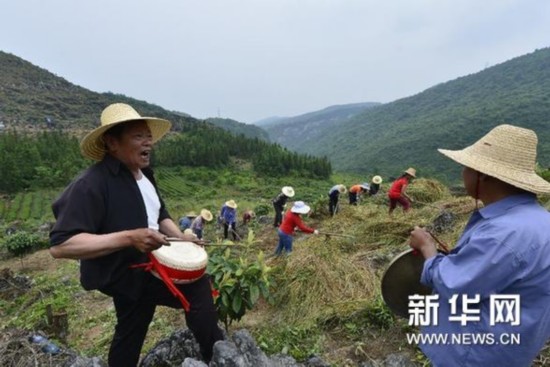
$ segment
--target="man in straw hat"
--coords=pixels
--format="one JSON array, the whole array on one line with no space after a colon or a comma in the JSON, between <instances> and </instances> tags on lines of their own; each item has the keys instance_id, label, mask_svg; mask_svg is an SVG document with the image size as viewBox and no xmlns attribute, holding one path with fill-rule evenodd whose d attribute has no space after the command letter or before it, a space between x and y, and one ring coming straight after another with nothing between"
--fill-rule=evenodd
<instances>
[{"instance_id":1,"label":"man in straw hat","mask_svg":"<svg viewBox=\"0 0 550 367\"><path fill-rule=\"evenodd\" d=\"M339 184L335 185L330 189L328 194L329 198L329 212L331 216L334 216L338 210L338 207L339 195L342 194L346 193L347 189L346 188L343 184Z\"/></svg>"},{"instance_id":2,"label":"man in straw hat","mask_svg":"<svg viewBox=\"0 0 550 367\"><path fill-rule=\"evenodd\" d=\"M208 210L206 209L202 209L199 216L196 217L193 221L190 227L190 228L195 235L200 239L202 239L203 235L204 225L209 222L212 221L213 217L212 213Z\"/></svg>"},{"instance_id":3,"label":"man in straw hat","mask_svg":"<svg viewBox=\"0 0 550 367\"><path fill-rule=\"evenodd\" d=\"M84 156L98 162L85 171L69 185L53 205L56 222L50 234L50 252L54 258L80 259L81 284L87 290L97 289L113 298L117 321L108 359L110 367L136 366L145 337L157 304L182 309L182 304L169 290L163 282L147 272L130 266L148 262L148 253L167 244L167 237L176 237L191 241L196 239L191 235L184 235L169 215L157 189L153 173L149 167L153 144L163 137L170 129L171 123L163 119L141 116L129 105L118 103L106 107L101 116L101 126L88 133L81 142L81 151ZM224 338L217 324L217 313L213 302L209 278L205 276L193 283L176 286L191 304L190 312L186 312L186 322L198 341L205 361L211 359L213 343Z\"/></svg>"},{"instance_id":4,"label":"man in straw hat","mask_svg":"<svg viewBox=\"0 0 550 367\"><path fill-rule=\"evenodd\" d=\"M402 206L405 212L409 210L412 199L406 194L406 190L408 185L412 180L416 178L416 170L411 167L406 170L403 173L398 179L393 182L388 192L389 202L389 214L391 215L398 204Z\"/></svg>"},{"instance_id":5,"label":"man in straw hat","mask_svg":"<svg viewBox=\"0 0 550 367\"><path fill-rule=\"evenodd\" d=\"M276 256L280 256L284 250L288 256L292 251L293 237L295 228L299 228L302 232L307 233L319 234L318 230L309 227L302 222L300 215L309 213L310 207L302 201L296 201L290 210L286 212L283 220L278 230L279 241L274 254Z\"/></svg>"},{"instance_id":6,"label":"man in straw hat","mask_svg":"<svg viewBox=\"0 0 550 367\"><path fill-rule=\"evenodd\" d=\"M286 205L288 199L294 197L295 193L293 188L290 186L284 186L279 194L272 201L275 212L274 225L275 228L278 228L281 223L283 215L283 211Z\"/></svg>"},{"instance_id":7,"label":"man in straw hat","mask_svg":"<svg viewBox=\"0 0 550 367\"><path fill-rule=\"evenodd\" d=\"M438 253L432 237L423 229L417 227L411 232L410 245L421 253L425 259L421 282L432 288L439 299L439 323L424 327L422 333L430 334L493 336L495 343L441 344L420 344L421 348L435 366L529 366L550 336L550 213L538 204L536 194L550 193L550 183L537 176L534 170L536 157L537 135L531 130L509 125L499 125L468 148L457 151L438 149L441 153L464 166L462 176L467 193L484 204L483 208L474 211L454 249L446 256ZM503 304L498 298L508 300Z\"/></svg>"},{"instance_id":8,"label":"man in straw hat","mask_svg":"<svg viewBox=\"0 0 550 367\"><path fill-rule=\"evenodd\" d=\"M224 228L224 239L228 239L229 229L231 229L233 240L238 240L238 235L236 231L237 211L237 205L234 200L230 200L225 202L221 209L220 214L220 218Z\"/></svg>"}]
</instances>

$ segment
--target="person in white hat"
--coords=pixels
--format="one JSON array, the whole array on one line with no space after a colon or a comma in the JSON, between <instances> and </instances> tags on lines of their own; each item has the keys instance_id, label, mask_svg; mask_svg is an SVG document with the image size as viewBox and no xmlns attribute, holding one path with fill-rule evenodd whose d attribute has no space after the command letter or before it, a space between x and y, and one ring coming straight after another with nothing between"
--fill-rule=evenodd
<instances>
[{"instance_id":1,"label":"person in white hat","mask_svg":"<svg viewBox=\"0 0 550 367\"><path fill-rule=\"evenodd\" d=\"M295 193L293 188L290 186L284 186L279 194L272 201L275 212L274 223L274 227L277 228L280 226L282 219L284 209L286 205L288 199L294 197Z\"/></svg>"},{"instance_id":2,"label":"person in white hat","mask_svg":"<svg viewBox=\"0 0 550 367\"><path fill-rule=\"evenodd\" d=\"M342 194L346 193L347 189L346 188L343 184L339 184L335 185L330 189L328 194L329 198L329 212L331 216L334 216L338 210L338 207L339 195Z\"/></svg>"},{"instance_id":3,"label":"person in white hat","mask_svg":"<svg viewBox=\"0 0 550 367\"><path fill-rule=\"evenodd\" d=\"M483 208L474 211L456 245L447 256L438 253L433 238L424 229L417 227L411 233L410 246L420 252L425 260L420 282L433 289L439 301L433 305L438 311L438 322L422 327L422 333L432 335L492 337L492 342L420 344L421 348L435 366L529 366L550 337L550 213L538 203L536 194L550 194L550 184L535 173L537 137L534 131L510 125L499 125L469 147L457 151L438 149L441 153L464 166L462 176L467 193L484 204Z\"/></svg>"},{"instance_id":4,"label":"person in white hat","mask_svg":"<svg viewBox=\"0 0 550 367\"><path fill-rule=\"evenodd\" d=\"M372 179L369 190L369 196L373 196L377 194L379 192L380 186L381 185L383 181L381 176L377 175L375 175Z\"/></svg>"},{"instance_id":5,"label":"person in white hat","mask_svg":"<svg viewBox=\"0 0 550 367\"><path fill-rule=\"evenodd\" d=\"M300 215L309 213L310 207L302 201L295 201L291 209L287 211L281 224L278 230L279 240L278 244L275 250L275 256L280 256L284 250L288 254L292 251L293 237L295 228L299 228L302 232L307 233L319 234L318 230L311 228L304 224L300 216Z\"/></svg>"},{"instance_id":6,"label":"person in white hat","mask_svg":"<svg viewBox=\"0 0 550 367\"><path fill-rule=\"evenodd\" d=\"M184 303L174 296L166 285L150 273L130 267L149 262L149 253L167 244L167 237L176 237L189 241L197 241L193 235L184 235L170 216L158 191L153 173L149 167L153 145L170 130L171 123L163 119L141 116L129 104L115 103L104 109L100 121L101 125L86 135L81 142L82 155L97 162L73 181L53 204L53 211L56 222L50 234L50 253L55 258L80 259L81 284L87 290L96 289L112 297L117 319L117 323L109 352L108 361L110 367L135 367L138 363L141 350L149 325L159 304L175 308L182 308ZM190 312L186 312L187 325L192 331L199 344L203 357L207 360L211 359L213 343L224 338L218 326L217 312L213 302L209 277L205 276L191 284L177 285L177 289L190 304Z\"/></svg>"},{"instance_id":7,"label":"person in white hat","mask_svg":"<svg viewBox=\"0 0 550 367\"><path fill-rule=\"evenodd\" d=\"M193 221L190 227L190 228L193 232L199 239L203 239L203 232L205 224L211 221L212 221L213 217L212 213L208 210L206 209L202 209L199 216L196 217Z\"/></svg>"},{"instance_id":8,"label":"person in white hat","mask_svg":"<svg viewBox=\"0 0 550 367\"><path fill-rule=\"evenodd\" d=\"M237 211L237 204L234 200L230 200L225 202L221 209L220 214L220 220L223 225L224 229L224 239L228 239L229 229L231 229L233 240L237 240L239 239L238 235L236 231Z\"/></svg>"},{"instance_id":9,"label":"person in white hat","mask_svg":"<svg viewBox=\"0 0 550 367\"><path fill-rule=\"evenodd\" d=\"M403 173L398 179L393 182L388 192L389 204L389 214L391 215L398 204L402 206L405 212L410 209L410 204L413 200L406 194L406 190L408 186L416 177L416 170L411 167L406 170Z\"/></svg>"}]
</instances>

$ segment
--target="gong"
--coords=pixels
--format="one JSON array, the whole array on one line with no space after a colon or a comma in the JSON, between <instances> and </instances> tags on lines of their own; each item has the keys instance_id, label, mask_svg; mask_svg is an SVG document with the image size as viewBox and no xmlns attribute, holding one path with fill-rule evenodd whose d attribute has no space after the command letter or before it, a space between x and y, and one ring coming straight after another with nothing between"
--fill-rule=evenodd
<instances>
[{"instance_id":1,"label":"gong","mask_svg":"<svg viewBox=\"0 0 550 367\"><path fill-rule=\"evenodd\" d=\"M387 306L397 315L405 318L409 318L409 295L417 294L422 295L428 295L432 293L431 288L423 285L420 282L424 262L424 258L421 253L409 248L395 257L390 263L383 275L381 283L381 290L383 299Z\"/></svg>"}]
</instances>

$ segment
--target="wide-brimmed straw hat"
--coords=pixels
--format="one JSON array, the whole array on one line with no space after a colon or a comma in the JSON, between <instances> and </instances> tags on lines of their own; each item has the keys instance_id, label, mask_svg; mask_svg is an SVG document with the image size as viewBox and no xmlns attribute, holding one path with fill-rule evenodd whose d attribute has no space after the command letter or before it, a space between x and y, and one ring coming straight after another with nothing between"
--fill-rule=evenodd
<instances>
[{"instance_id":1,"label":"wide-brimmed straw hat","mask_svg":"<svg viewBox=\"0 0 550 367\"><path fill-rule=\"evenodd\" d=\"M347 191L347 190L345 186L346 185L340 184L338 186L338 191L342 194L346 193Z\"/></svg>"},{"instance_id":2,"label":"wide-brimmed straw hat","mask_svg":"<svg viewBox=\"0 0 550 367\"><path fill-rule=\"evenodd\" d=\"M535 172L537 141L537 136L534 131L516 126L504 124L496 127L472 145L457 151L452 150L438 149L438 151L462 165L496 178L511 185L536 194L550 193L550 183L538 176Z\"/></svg>"},{"instance_id":3,"label":"wide-brimmed straw hat","mask_svg":"<svg viewBox=\"0 0 550 367\"><path fill-rule=\"evenodd\" d=\"M195 212L193 211L188 212L185 216L188 217L195 217L197 216Z\"/></svg>"},{"instance_id":4,"label":"wide-brimmed straw hat","mask_svg":"<svg viewBox=\"0 0 550 367\"><path fill-rule=\"evenodd\" d=\"M403 172L413 177L414 178L416 178L416 169L415 169L411 167L408 168L408 169Z\"/></svg>"},{"instance_id":5,"label":"wide-brimmed straw hat","mask_svg":"<svg viewBox=\"0 0 550 367\"><path fill-rule=\"evenodd\" d=\"M211 221L213 219L213 215L212 214L209 210L205 209L202 209L200 213L200 216L207 221Z\"/></svg>"},{"instance_id":6,"label":"wide-brimmed straw hat","mask_svg":"<svg viewBox=\"0 0 550 367\"><path fill-rule=\"evenodd\" d=\"M295 194L295 193L294 189L290 186L286 186L282 187L282 193L286 196L290 198L294 196Z\"/></svg>"},{"instance_id":7,"label":"wide-brimmed straw hat","mask_svg":"<svg viewBox=\"0 0 550 367\"><path fill-rule=\"evenodd\" d=\"M230 201L226 201L225 205L231 208L236 209L237 207L237 205L235 201L233 200L228 200Z\"/></svg>"},{"instance_id":8,"label":"wide-brimmed straw hat","mask_svg":"<svg viewBox=\"0 0 550 367\"><path fill-rule=\"evenodd\" d=\"M80 144L81 151L84 156L98 161L102 159L106 152L105 144L102 138L103 134L109 129L121 123L131 121L146 121L151 132L152 136L152 142L154 143L163 137L171 129L171 123L167 120L151 117L142 117L135 109L128 105L123 103L116 103L110 105L103 110L100 120L100 126L87 134L82 140Z\"/></svg>"},{"instance_id":9,"label":"wide-brimmed straw hat","mask_svg":"<svg viewBox=\"0 0 550 367\"><path fill-rule=\"evenodd\" d=\"M296 201L292 207L291 210L291 212L301 214L306 214L310 211L310 207L307 205L302 201Z\"/></svg>"},{"instance_id":10,"label":"wide-brimmed straw hat","mask_svg":"<svg viewBox=\"0 0 550 367\"><path fill-rule=\"evenodd\" d=\"M372 178L372 182L375 184L381 184L383 181L381 177L382 176L377 175Z\"/></svg>"}]
</instances>

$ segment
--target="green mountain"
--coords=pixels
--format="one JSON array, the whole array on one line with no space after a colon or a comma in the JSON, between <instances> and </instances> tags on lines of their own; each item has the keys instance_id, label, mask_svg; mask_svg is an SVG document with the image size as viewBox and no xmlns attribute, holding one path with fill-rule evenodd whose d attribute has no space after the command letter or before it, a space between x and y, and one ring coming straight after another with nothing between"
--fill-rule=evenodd
<instances>
[{"instance_id":1,"label":"green mountain","mask_svg":"<svg viewBox=\"0 0 550 367\"><path fill-rule=\"evenodd\" d=\"M303 129L300 134L301 145L296 145L296 136L282 135L278 142L297 151L315 155L328 155L336 170L371 174L376 173L387 176L396 175L409 166L417 167L420 175L435 175L446 181L456 181L460 171L457 165L437 152L436 148L459 149L474 142L496 125L508 123L536 130L539 139L538 160L543 167L550 166L550 48L545 48L486 69L480 72L437 85L413 96L368 109L349 119L321 124L314 129Z\"/></svg>"},{"instance_id":2,"label":"green mountain","mask_svg":"<svg viewBox=\"0 0 550 367\"><path fill-rule=\"evenodd\" d=\"M231 119L219 118L209 118L204 121L219 127L236 135L243 135L249 138L257 138L262 140L269 141L269 136L267 132L261 128L257 126L252 125L239 122Z\"/></svg>"}]
</instances>

